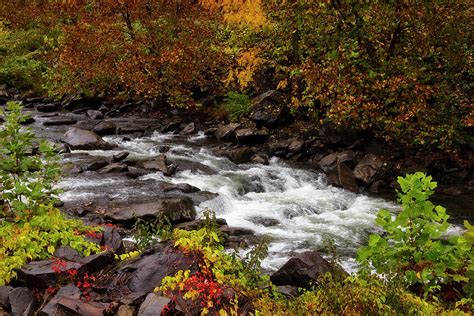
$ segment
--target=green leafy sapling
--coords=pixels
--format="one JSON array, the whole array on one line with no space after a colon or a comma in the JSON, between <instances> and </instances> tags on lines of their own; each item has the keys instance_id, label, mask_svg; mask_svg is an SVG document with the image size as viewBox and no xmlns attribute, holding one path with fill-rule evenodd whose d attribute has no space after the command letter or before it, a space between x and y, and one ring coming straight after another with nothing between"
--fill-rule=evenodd
<instances>
[{"instance_id":1,"label":"green leafy sapling","mask_svg":"<svg viewBox=\"0 0 474 316\"><path fill-rule=\"evenodd\" d=\"M389 282L399 282L417 294L422 294L426 296L434 294L451 293L447 300L474 296L471 289L473 277L473 258L472 245L462 236L456 236L447 240L442 237L449 227L448 216L444 207L435 205L428 200L437 186L430 176L419 172L398 178L401 189L398 193L403 210L394 217L386 210L379 211L376 221L386 232L383 236L376 234L370 235L368 246L359 249L357 260L367 267L371 266Z\"/></svg>"}]
</instances>

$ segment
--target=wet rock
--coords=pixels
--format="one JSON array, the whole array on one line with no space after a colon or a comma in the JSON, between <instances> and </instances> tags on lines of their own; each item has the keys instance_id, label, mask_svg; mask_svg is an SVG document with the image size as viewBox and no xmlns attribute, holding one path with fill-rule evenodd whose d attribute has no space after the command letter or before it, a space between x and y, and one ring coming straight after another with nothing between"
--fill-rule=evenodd
<instances>
[{"instance_id":1,"label":"wet rock","mask_svg":"<svg viewBox=\"0 0 474 316\"><path fill-rule=\"evenodd\" d=\"M250 159L250 161L257 164L268 165L269 163L269 159L267 155L263 154L254 154Z\"/></svg>"},{"instance_id":2,"label":"wet rock","mask_svg":"<svg viewBox=\"0 0 474 316\"><path fill-rule=\"evenodd\" d=\"M104 227L103 235L103 239L101 244L107 248L112 250L117 254L121 254L125 253L125 249L122 238L119 233L117 229L118 228L107 226Z\"/></svg>"},{"instance_id":3,"label":"wet rock","mask_svg":"<svg viewBox=\"0 0 474 316\"><path fill-rule=\"evenodd\" d=\"M241 148L231 149L224 152L224 153L229 159L230 160L235 163L238 164L248 163L249 162L251 157L253 156L254 152L253 150L247 147L239 147Z\"/></svg>"},{"instance_id":4,"label":"wet rock","mask_svg":"<svg viewBox=\"0 0 474 316\"><path fill-rule=\"evenodd\" d=\"M319 162L319 166L324 172L328 172L332 171L336 167L337 163L344 163L349 166L355 164L354 162L360 158L361 154L355 151L347 150L347 151L332 153L323 157Z\"/></svg>"},{"instance_id":5,"label":"wet rock","mask_svg":"<svg viewBox=\"0 0 474 316\"><path fill-rule=\"evenodd\" d=\"M58 274L52 270L55 264L53 260L43 260L41 261L37 261L31 262L21 268L18 272L17 280L15 280L15 283L26 285L33 284L38 288L45 289L51 286L54 286L58 280ZM69 261L65 261L65 266L56 266L63 272L69 269L79 269L81 265L78 263Z\"/></svg>"},{"instance_id":6,"label":"wet rock","mask_svg":"<svg viewBox=\"0 0 474 316\"><path fill-rule=\"evenodd\" d=\"M116 280L127 280L125 286L127 290L136 293L131 297L142 297L153 291L154 288L160 285L163 278L167 276L173 275L180 270L188 270L195 271L196 267L196 262L190 257L185 256L181 251L177 250L169 243L159 243L156 247L134 259L129 260L125 265L121 267L107 284L113 283ZM120 297L120 300L126 300L126 297Z\"/></svg>"},{"instance_id":7,"label":"wet rock","mask_svg":"<svg viewBox=\"0 0 474 316\"><path fill-rule=\"evenodd\" d=\"M94 120L96 120L103 119L104 117L103 113L97 110L89 110L85 113L87 113L87 116Z\"/></svg>"},{"instance_id":8,"label":"wet rock","mask_svg":"<svg viewBox=\"0 0 474 316\"><path fill-rule=\"evenodd\" d=\"M256 122L259 126L260 125L271 127L275 127L284 125L288 123L292 120L286 99L283 94L273 90L270 90L258 96L252 100L252 110L249 116L249 118Z\"/></svg>"},{"instance_id":9,"label":"wet rock","mask_svg":"<svg viewBox=\"0 0 474 316\"><path fill-rule=\"evenodd\" d=\"M128 157L130 153L125 151L123 152L121 152L112 156L112 162L115 163L120 162L127 158Z\"/></svg>"},{"instance_id":10,"label":"wet rock","mask_svg":"<svg viewBox=\"0 0 474 316\"><path fill-rule=\"evenodd\" d=\"M68 145L72 149L77 149L92 150L103 149L105 150L114 148L115 146L106 142L99 136L93 132L79 129L77 128L70 128L64 135L62 141Z\"/></svg>"},{"instance_id":11,"label":"wet rock","mask_svg":"<svg viewBox=\"0 0 474 316\"><path fill-rule=\"evenodd\" d=\"M181 121L177 120L179 121L170 122L167 124L162 128L160 130L161 133L167 133L176 131L179 127L181 123Z\"/></svg>"},{"instance_id":12,"label":"wet rock","mask_svg":"<svg viewBox=\"0 0 474 316\"><path fill-rule=\"evenodd\" d=\"M239 129L235 131L235 136L237 140L241 143L248 144L253 144L264 143L269 136L269 135L268 131L260 129L248 128L244 128L246 129Z\"/></svg>"},{"instance_id":13,"label":"wet rock","mask_svg":"<svg viewBox=\"0 0 474 316\"><path fill-rule=\"evenodd\" d=\"M109 164L109 163L106 159L102 158L93 158L93 160L85 163L81 166L82 169L88 171L96 171L103 168Z\"/></svg>"},{"instance_id":14,"label":"wet rock","mask_svg":"<svg viewBox=\"0 0 474 316\"><path fill-rule=\"evenodd\" d=\"M292 258L281 268L272 275L271 276L271 281L276 285L287 285L306 288L312 284L310 283L317 283L318 278L328 272L332 272L331 264L326 260L320 256L318 252L314 251L307 251L302 253L299 253Z\"/></svg>"},{"instance_id":15,"label":"wet rock","mask_svg":"<svg viewBox=\"0 0 474 316\"><path fill-rule=\"evenodd\" d=\"M62 105L65 109L72 110L79 110L94 109L99 108L102 104L104 99L101 97L90 97L78 96L74 96L63 100Z\"/></svg>"},{"instance_id":16,"label":"wet rock","mask_svg":"<svg viewBox=\"0 0 474 316\"><path fill-rule=\"evenodd\" d=\"M71 315L69 314L75 315L100 316L104 315L105 310L107 309L108 305L102 303L77 299L66 297L61 297L57 302L58 313L61 315L61 313L66 313L66 315Z\"/></svg>"},{"instance_id":17,"label":"wet rock","mask_svg":"<svg viewBox=\"0 0 474 316\"><path fill-rule=\"evenodd\" d=\"M155 293L152 293L148 294L144 302L142 303L138 312L138 316L150 316L161 315L164 310L168 307L168 303L169 304L172 302L170 298L165 297L156 295Z\"/></svg>"},{"instance_id":18,"label":"wet rock","mask_svg":"<svg viewBox=\"0 0 474 316\"><path fill-rule=\"evenodd\" d=\"M243 236L254 235L255 233L253 230L245 228L239 227L231 227L230 230L230 235L235 236Z\"/></svg>"},{"instance_id":19,"label":"wet rock","mask_svg":"<svg viewBox=\"0 0 474 316\"><path fill-rule=\"evenodd\" d=\"M60 104L58 103L53 103L49 104L40 104L36 106L36 110L39 112L49 113L59 111L60 109Z\"/></svg>"},{"instance_id":20,"label":"wet rock","mask_svg":"<svg viewBox=\"0 0 474 316\"><path fill-rule=\"evenodd\" d=\"M25 316L34 315L35 309L37 302L35 297L32 291L24 286L19 288L15 288L9 292L9 299L11 311L11 316Z\"/></svg>"},{"instance_id":21,"label":"wet rock","mask_svg":"<svg viewBox=\"0 0 474 316\"><path fill-rule=\"evenodd\" d=\"M382 193L381 192L386 186L386 185L385 181L381 180L377 180L372 183L369 188L369 192L376 194Z\"/></svg>"},{"instance_id":22,"label":"wet rock","mask_svg":"<svg viewBox=\"0 0 474 316\"><path fill-rule=\"evenodd\" d=\"M124 172L128 171L128 167L126 164L122 163L114 163L110 164L100 170L100 173L117 173Z\"/></svg>"},{"instance_id":23,"label":"wet rock","mask_svg":"<svg viewBox=\"0 0 474 316\"><path fill-rule=\"evenodd\" d=\"M42 308L38 313L39 316L53 316L60 315L57 304L64 297L77 300L81 298L81 290L72 284L69 284L59 289L55 296L49 301L47 305Z\"/></svg>"},{"instance_id":24,"label":"wet rock","mask_svg":"<svg viewBox=\"0 0 474 316\"><path fill-rule=\"evenodd\" d=\"M258 224L262 225L266 227L271 227L279 225L281 223L276 219L264 217L256 217L252 219Z\"/></svg>"},{"instance_id":25,"label":"wet rock","mask_svg":"<svg viewBox=\"0 0 474 316\"><path fill-rule=\"evenodd\" d=\"M181 132L181 134L187 135L192 134L196 132L196 127L194 122L192 122L185 126L184 128Z\"/></svg>"},{"instance_id":26,"label":"wet rock","mask_svg":"<svg viewBox=\"0 0 474 316\"><path fill-rule=\"evenodd\" d=\"M305 142L301 140L295 139L291 141L288 146L288 151L293 152L291 153L296 153L300 152L303 148L305 144Z\"/></svg>"},{"instance_id":27,"label":"wet rock","mask_svg":"<svg viewBox=\"0 0 474 316\"><path fill-rule=\"evenodd\" d=\"M128 168L127 177L128 177L132 179L136 179L143 176L150 173L149 172L149 171L144 170L139 168L134 167L130 167Z\"/></svg>"},{"instance_id":28,"label":"wet rock","mask_svg":"<svg viewBox=\"0 0 474 316\"><path fill-rule=\"evenodd\" d=\"M176 184L168 183L162 183L159 185L161 190L163 190L163 192L167 192L176 190L181 192L184 193L193 193L198 192L201 190L198 188L193 186L186 183L180 183Z\"/></svg>"},{"instance_id":29,"label":"wet rock","mask_svg":"<svg viewBox=\"0 0 474 316\"><path fill-rule=\"evenodd\" d=\"M232 124L225 125L218 127L217 131L216 132L216 138L219 140L230 140L234 139L235 135L235 131L240 127L240 124L236 123L230 123Z\"/></svg>"},{"instance_id":30,"label":"wet rock","mask_svg":"<svg viewBox=\"0 0 474 316\"><path fill-rule=\"evenodd\" d=\"M74 119L69 117L59 116L58 117L54 117L49 119L48 120L43 122L43 125L46 126L54 126L73 125L77 123L78 122Z\"/></svg>"},{"instance_id":31,"label":"wet rock","mask_svg":"<svg viewBox=\"0 0 474 316\"><path fill-rule=\"evenodd\" d=\"M0 286L0 308L9 309L10 309L9 293L13 290L13 288L9 286Z\"/></svg>"},{"instance_id":32,"label":"wet rock","mask_svg":"<svg viewBox=\"0 0 474 316\"><path fill-rule=\"evenodd\" d=\"M79 272L82 273L88 272L89 273L94 273L102 269L110 264L114 262L114 255L113 251L109 250L86 257L80 260L81 268L80 266Z\"/></svg>"},{"instance_id":33,"label":"wet rock","mask_svg":"<svg viewBox=\"0 0 474 316\"><path fill-rule=\"evenodd\" d=\"M54 253L54 257L60 258L66 260L76 262L82 259L83 255L76 250L68 246L61 246L57 248L56 249Z\"/></svg>"},{"instance_id":34,"label":"wet rock","mask_svg":"<svg viewBox=\"0 0 474 316\"><path fill-rule=\"evenodd\" d=\"M365 155L355 168L353 173L356 179L358 179L368 184L373 183L380 174L384 165L383 161L379 157L375 155L370 153L370 154Z\"/></svg>"},{"instance_id":35,"label":"wet rock","mask_svg":"<svg viewBox=\"0 0 474 316\"><path fill-rule=\"evenodd\" d=\"M103 121L101 122L100 122L93 128L93 132L97 133L97 134L102 136L107 135L112 135L116 134L116 130L117 130L116 124L112 121Z\"/></svg>"},{"instance_id":36,"label":"wet rock","mask_svg":"<svg viewBox=\"0 0 474 316\"><path fill-rule=\"evenodd\" d=\"M152 220L161 215L167 216L170 221L175 223L194 220L196 216L196 212L192 200L186 197L181 198L168 198L159 200L155 202L151 202L145 203L128 205L120 208L112 208L106 217L115 222L127 224L133 224L136 218L139 218L147 220Z\"/></svg>"},{"instance_id":37,"label":"wet rock","mask_svg":"<svg viewBox=\"0 0 474 316\"><path fill-rule=\"evenodd\" d=\"M338 163L335 170L331 171L328 175L328 182L332 185L344 188L350 191L354 192L358 192L358 186L355 178L350 168L344 163Z\"/></svg>"},{"instance_id":38,"label":"wet rock","mask_svg":"<svg viewBox=\"0 0 474 316\"><path fill-rule=\"evenodd\" d=\"M212 175L217 174L216 170L208 166L196 161L192 161L184 159L175 159L174 162L179 166L179 170L183 170L181 171L187 170L191 171L193 173L199 173L207 175Z\"/></svg>"},{"instance_id":39,"label":"wet rock","mask_svg":"<svg viewBox=\"0 0 474 316\"><path fill-rule=\"evenodd\" d=\"M155 158L155 159L147 161L143 163L143 167L148 170L154 170L161 171L165 176L169 176L173 175L177 168L178 167L174 165L169 163L165 155L160 155Z\"/></svg>"},{"instance_id":40,"label":"wet rock","mask_svg":"<svg viewBox=\"0 0 474 316\"><path fill-rule=\"evenodd\" d=\"M197 219L197 220L190 221L178 224L174 226L174 227L178 229L191 231L192 230L198 230L204 227L205 226L205 222L201 219ZM225 219L221 218L217 218L216 221L217 226L218 224L218 229L221 230L221 228L225 226L226 231L230 234L230 231L227 225L227 223Z\"/></svg>"}]
</instances>

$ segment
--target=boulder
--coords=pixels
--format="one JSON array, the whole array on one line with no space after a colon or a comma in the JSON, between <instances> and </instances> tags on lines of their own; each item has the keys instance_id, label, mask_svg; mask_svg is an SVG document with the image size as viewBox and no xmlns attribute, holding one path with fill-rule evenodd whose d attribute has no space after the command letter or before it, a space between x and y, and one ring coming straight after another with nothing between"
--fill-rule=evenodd
<instances>
[{"instance_id":1,"label":"boulder","mask_svg":"<svg viewBox=\"0 0 474 316\"><path fill-rule=\"evenodd\" d=\"M97 133L99 135L103 135L101 136L108 135L112 135L116 134L116 130L117 130L116 124L112 121L101 121L93 128L93 132Z\"/></svg>"},{"instance_id":2,"label":"boulder","mask_svg":"<svg viewBox=\"0 0 474 316\"><path fill-rule=\"evenodd\" d=\"M263 154L254 154L250 159L250 161L257 164L268 165L269 163L269 159L267 155Z\"/></svg>"},{"instance_id":3,"label":"boulder","mask_svg":"<svg viewBox=\"0 0 474 316\"><path fill-rule=\"evenodd\" d=\"M177 168L177 166L169 163L165 155L161 154L162 155L158 155L155 159L147 161L143 163L143 167L147 170L152 170L161 171L165 176L169 176L173 175Z\"/></svg>"},{"instance_id":4,"label":"boulder","mask_svg":"<svg viewBox=\"0 0 474 316\"><path fill-rule=\"evenodd\" d=\"M192 122L185 126L184 128L181 132L181 134L187 135L192 134L196 132L196 127L194 122Z\"/></svg>"},{"instance_id":5,"label":"boulder","mask_svg":"<svg viewBox=\"0 0 474 316\"><path fill-rule=\"evenodd\" d=\"M344 188L350 191L354 192L358 192L358 186L355 178L350 168L344 163L338 163L335 169L331 171L328 175L328 182L332 185Z\"/></svg>"},{"instance_id":6,"label":"boulder","mask_svg":"<svg viewBox=\"0 0 474 316\"><path fill-rule=\"evenodd\" d=\"M39 112L47 113L54 112L58 111L60 108L60 104L58 103L52 103L50 104L40 104L36 106L36 110Z\"/></svg>"},{"instance_id":7,"label":"boulder","mask_svg":"<svg viewBox=\"0 0 474 316\"><path fill-rule=\"evenodd\" d=\"M159 186L162 191L163 189L163 192L176 191L174 190L179 191L183 193L195 193L200 191L200 189L186 183L179 183L175 184L169 183L161 183Z\"/></svg>"},{"instance_id":8,"label":"boulder","mask_svg":"<svg viewBox=\"0 0 474 316\"><path fill-rule=\"evenodd\" d=\"M270 90L256 97L252 101L252 110L249 116L249 118L256 122L258 126L276 127L284 125L291 122L292 118L287 103L286 97L281 93L274 90Z\"/></svg>"},{"instance_id":9,"label":"boulder","mask_svg":"<svg viewBox=\"0 0 474 316\"><path fill-rule=\"evenodd\" d=\"M12 289L9 293L9 298L11 313L12 316L27 316L34 315L36 309L37 301L32 291L28 288L24 287L19 287L21 288L16 288Z\"/></svg>"},{"instance_id":10,"label":"boulder","mask_svg":"<svg viewBox=\"0 0 474 316\"><path fill-rule=\"evenodd\" d=\"M196 216L196 212L192 200L186 197L180 198L166 198L153 202L137 204L133 204L118 208L112 208L110 212L105 216L116 223L133 224L137 218L148 220L152 220L161 215L167 216L170 221L175 223L194 220Z\"/></svg>"},{"instance_id":11,"label":"boulder","mask_svg":"<svg viewBox=\"0 0 474 316\"><path fill-rule=\"evenodd\" d=\"M0 308L6 309L10 309L9 293L14 289L13 288L9 286L0 286Z\"/></svg>"},{"instance_id":12,"label":"boulder","mask_svg":"<svg viewBox=\"0 0 474 316\"><path fill-rule=\"evenodd\" d=\"M240 127L240 124L236 123L230 123L232 124L225 125L218 127L217 131L216 132L216 138L219 140L230 140L234 139L235 135L235 131Z\"/></svg>"},{"instance_id":13,"label":"boulder","mask_svg":"<svg viewBox=\"0 0 474 316\"><path fill-rule=\"evenodd\" d=\"M138 312L138 316L149 316L162 315L162 313L166 311L167 308L169 308L168 303L169 305L172 301L170 298L159 296L154 293L149 293L143 303L142 303Z\"/></svg>"},{"instance_id":14,"label":"boulder","mask_svg":"<svg viewBox=\"0 0 474 316\"><path fill-rule=\"evenodd\" d=\"M61 246L57 247L53 255L55 257L74 262L76 262L82 259L83 255L76 250L68 246Z\"/></svg>"},{"instance_id":15,"label":"boulder","mask_svg":"<svg viewBox=\"0 0 474 316\"><path fill-rule=\"evenodd\" d=\"M115 146L106 142L99 136L93 132L76 128L70 128L64 135L62 141L68 145L71 149L88 150L94 150L101 149L105 150L114 148Z\"/></svg>"},{"instance_id":16,"label":"boulder","mask_svg":"<svg viewBox=\"0 0 474 316\"><path fill-rule=\"evenodd\" d=\"M63 272L69 269L79 269L82 265L76 262L66 261L65 262L64 266L55 264L54 260L48 259L50 260L34 261L29 263L24 266L18 270L18 274L15 283L26 285L34 284L38 288L45 289L49 287L54 286L58 280L58 274L53 269L54 265L62 272Z\"/></svg>"},{"instance_id":17,"label":"boulder","mask_svg":"<svg viewBox=\"0 0 474 316\"><path fill-rule=\"evenodd\" d=\"M80 299L81 295L81 290L72 284L69 284L59 289L55 296L47 303L47 305L42 308L38 313L39 316L55 316L59 314L57 303L64 297L72 299Z\"/></svg>"},{"instance_id":18,"label":"boulder","mask_svg":"<svg viewBox=\"0 0 474 316\"><path fill-rule=\"evenodd\" d=\"M125 253L125 249L122 238L119 233L116 227L110 226L105 226L104 228L102 242L101 244L107 248L113 250L113 252L117 254L121 254Z\"/></svg>"},{"instance_id":19,"label":"boulder","mask_svg":"<svg viewBox=\"0 0 474 316\"><path fill-rule=\"evenodd\" d=\"M240 129L235 131L235 136L240 143L251 144L264 143L269 136L269 135L268 131L260 129L248 128L244 128L246 129Z\"/></svg>"},{"instance_id":20,"label":"boulder","mask_svg":"<svg viewBox=\"0 0 474 316\"><path fill-rule=\"evenodd\" d=\"M155 287L159 286L164 277L173 275L180 270L190 270L192 271L196 269L196 261L191 257L185 256L181 251L177 250L169 243L160 243L153 249L143 254L136 258L130 260L123 266L120 269L114 277L114 279L121 280L127 280L126 286L129 291L145 295L153 291Z\"/></svg>"},{"instance_id":21,"label":"boulder","mask_svg":"<svg viewBox=\"0 0 474 316\"><path fill-rule=\"evenodd\" d=\"M349 150L344 151L332 153L323 157L319 162L319 166L324 172L328 172L333 171L337 164L338 163L344 163L349 166L350 165L354 165L354 161L360 158L360 153L355 151Z\"/></svg>"},{"instance_id":22,"label":"boulder","mask_svg":"<svg viewBox=\"0 0 474 316\"><path fill-rule=\"evenodd\" d=\"M365 155L362 159L356 166L353 173L356 179L360 180L367 184L370 184L377 179L377 177L381 174L384 163L381 158L373 154L369 153L369 154Z\"/></svg>"},{"instance_id":23,"label":"boulder","mask_svg":"<svg viewBox=\"0 0 474 316\"><path fill-rule=\"evenodd\" d=\"M281 268L272 275L270 279L276 285L285 286L295 286L304 288L308 288L313 283L317 283L319 277L323 276L325 273L334 271L328 261L321 257L319 253L315 251L307 251L305 252L296 254L293 258L289 259Z\"/></svg>"},{"instance_id":24,"label":"boulder","mask_svg":"<svg viewBox=\"0 0 474 316\"><path fill-rule=\"evenodd\" d=\"M288 146L288 151L290 151L292 153L296 153L300 152L303 148L305 144L306 143L302 140L296 139L292 139Z\"/></svg>"},{"instance_id":25,"label":"boulder","mask_svg":"<svg viewBox=\"0 0 474 316\"><path fill-rule=\"evenodd\" d=\"M97 110L89 110L85 113L87 113L87 116L94 120L96 120L103 119L104 117L103 113Z\"/></svg>"},{"instance_id":26,"label":"boulder","mask_svg":"<svg viewBox=\"0 0 474 316\"><path fill-rule=\"evenodd\" d=\"M237 164L248 163L255 152L251 149L247 147L238 147L240 148L231 149L224 152L225 156L226 156L233 162Z\"/></svg>"},{"instance_id":27,"label":"boulder","mask_svg":"<svg viewBox=\"0 0 474 316\"><path fill-rule=\"evenodd\" d=\"M96 171L103 168L109 164L109 162L104 158L99 157L95 157L90 160L86 161L85 163L81 165L82 170L91 171Z\"/></svg>"},{"instance_id":28,"label":"boulder","mask_svg":"<svg viewBox=\"0 0 474 316\"><path fill-rule=\"evenodd\" d=\"M48 119L48 120L43 122L43 125L46 126L56 126L69 125L73 125L77 123L78 122L74 119L69 117L62 116L58 116Z\"/></svg>"},{"instance_id":29,"label":"boulder","mask_svg":"<svg viewBox=\"0 0 474 316\"><path fill-rule=\"evenodd\" d=\"M101 252L84 258L80 260L81 266L78 273L83 273L87 272L90 273L94 273L104 268L114 262L114 254L112 250Z\"/></svg>"},{"instance_id":30,"label":"boulder","mask_svg":"<svg viewBox=\"0 0 474 316\"><path fill-rule=\"evenodd\" d=\"M115 163L120 162L127 158L128 157L130 153L125 151L117 154L114 154L112 157L112 162Z\"/></svg>"},{"instance_id":31,"label":"boulder","mask_svg":"<svg viewBox=\"0 0 474 316\"><path fill-rule=\"evenodd\" d=\"M126 164L118 162L119 163L112 163L108 165L100 170L100 173L115 173L126 172L128 171L128 167Z\"/></svg>"},{"instance_id":32,"label":"boulder","mask_svg":"<svg viewBox=\"0 0 474 316\"><path fill-rule=\"evenodd\" d=\"M135 308L129 305L121 305L118 310L116 316L134 316L136 315Z\"/></svg>"}]
</instances>

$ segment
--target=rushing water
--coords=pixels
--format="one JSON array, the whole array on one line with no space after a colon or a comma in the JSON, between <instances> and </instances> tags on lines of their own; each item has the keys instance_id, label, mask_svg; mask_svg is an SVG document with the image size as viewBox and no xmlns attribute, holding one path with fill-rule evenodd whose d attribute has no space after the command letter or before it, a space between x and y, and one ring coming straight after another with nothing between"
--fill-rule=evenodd
<instances>
[{"instance_id":1,"label":"rushing water","mask_svg":"<svg viewBox=\"0 0 474 316\"><path fill-rule=\"evenodd\" d=\"M381 208L396 210L397 206L391 202L361 194L356 194L327 184L323 175L310 169L292 166L276 158L272 158L268 166L253 164L237 165L225 158L215 156L205 147L205 138L202 134L185 139L179 136L155 133L152 137L146 137L124 142L120 136L107 137L106 140L120 146L116 151L88 151L89 155L102 156L109 156L123 150L130 151L130 159L146 159L156 156L165 145L170 148L166 155L170 161L187 161L198 162L208 167L208 172L181 170L172 177L165 177L160 172L149 174L137 180L131 180L105 175L97 180L84 177L66 178L60 185L65 191L61 197L63 200L92 199L98 194L103 195L109 186L110 199L126 199L136 194L147 195L146 189L137 190L136 181L150 182L154 180L178 183L187 183L207 191L218 193L218 197L202 203L197 208L201 212L206 208L214 210L218 217L225 218L230 226L249 228L259 235L267 235L270 239L269 256L263 264L265 268L272 270L279 268L288 258L292 252L310 249L322 250L324 239L333 239L346 269L353 270L355 252L357 248L365 243L369 232L375 232L374 221L376 212ZM101 187L99 194L94 188Z\"/></svg>"}]
</instances>

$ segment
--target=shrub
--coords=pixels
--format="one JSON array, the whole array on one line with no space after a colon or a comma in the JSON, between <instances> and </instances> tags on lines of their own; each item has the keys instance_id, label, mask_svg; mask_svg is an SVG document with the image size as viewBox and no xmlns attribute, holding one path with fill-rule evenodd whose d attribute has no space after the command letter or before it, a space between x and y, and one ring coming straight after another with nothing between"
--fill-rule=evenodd
<instances>
[{"instance_id":1,"label":"shrub","mask_svg":"<svg viewBox=\"0 0 474 316\"><path fill-rule=\"evenodd\" d=\"M360 249L358 253L358 260L364 265L370 265L374 267L377 273L383 274L388 282L400 282L416 294L423 294L426 298L430 295L437 295L445 301L455 301L464 297L472 298L473 291L474 264L472 260L472 245L464 236L458 236L445 240L441 238L449 226L447 212L443 207L434 205L428 200L437 186L430 176L418 172L397 178L402 190L398 193L402 206L402 210L394 219L388 211L383 210L378 213L376 223L384 229L385 235L381 236L376 234L370 236L368 246Z\"/></svg>"},{"instance_id":2,"label":"shrub","mask_svg":"<svg viewBox=\"0 0 474 316\"><path fill-rule=\"evenodd\" d=\"M7 283L16 276L15 270L20 268L30 260L38 260L48 258L53 254L58 245L65 245L82 252L86 255L100 250L97 244L85 241L82 235L99 229L84 226L81 222L65 218L54 206L55 196L58 192L54 187L54 183L59 179L60 171L58 158L53 149L47 142L41 141L36 148L36 140L31 130L21 127L20 122L24 121L27 117L23 115L21 105L11 101L7 105L7 112L0 112L6 120L0 132L0 263L0 285Z\"/></svg>"},{"instance_id":3,"label":"shrub","mask_svg":"<svg viewBox=\"0 0 474 316\"><path fill-rule=\"evenodd\" d=\"M229 92L224 100L225 104L224 106L225 110L229 113L229 117L232 122L237 121L241 116L246 114L250 112L251 106L251 101L249 96L245 94L241 94L236 92Z\"/></svg>"}]
</instances>

